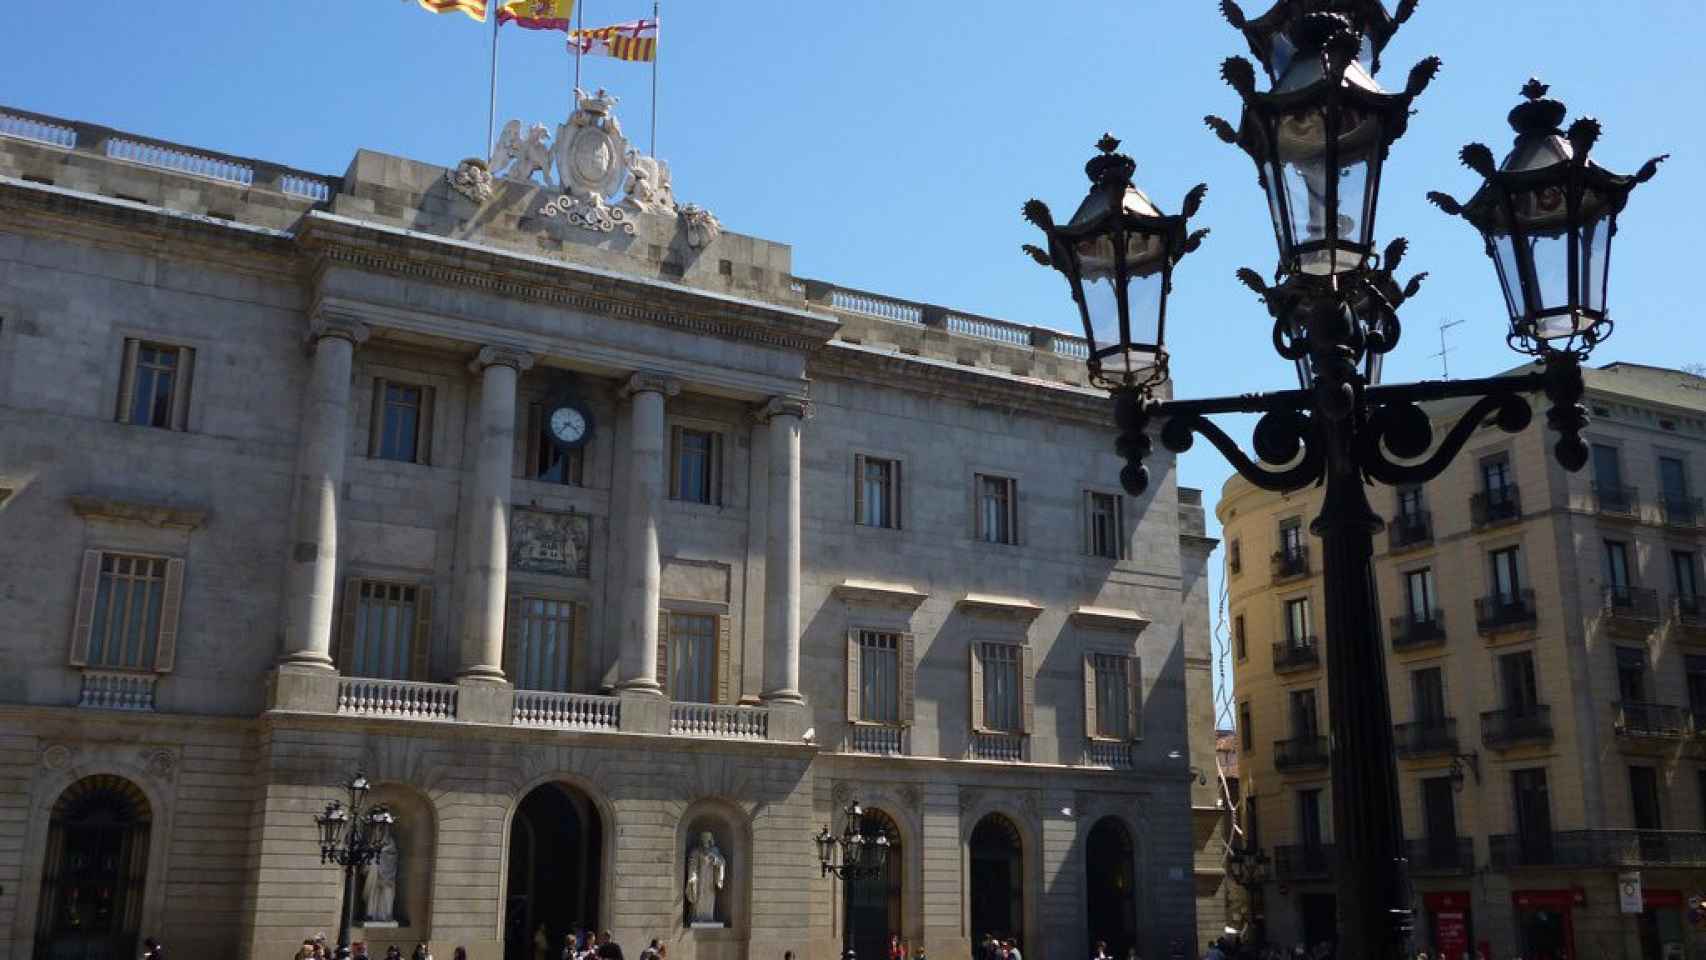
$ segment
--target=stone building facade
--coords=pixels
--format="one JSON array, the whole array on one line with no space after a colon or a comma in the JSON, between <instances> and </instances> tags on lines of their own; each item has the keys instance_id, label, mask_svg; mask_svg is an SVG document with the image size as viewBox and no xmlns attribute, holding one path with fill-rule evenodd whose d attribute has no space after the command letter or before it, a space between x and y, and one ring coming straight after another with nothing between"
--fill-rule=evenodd
<instances>
[{"instance_id":1,"label":"stone building facade","mask_svg":"<svg viewBox=\"0 0 1706 960\"><path fill-rule=\"evenodd\" d=\"M1145 497L1120 493L1104 397L1084 383L1081 341L1051 332L792 277L789 247L719 229L712 219L630 209L605 231L565 220L555 190L530 182L447 178L446 168L362 150L339 178L10 109L0 113L0 673L0 957L120 956L149 934L186 956L280 957L337 922L341 875L320 862L314 817L358 768L399 818L393 918L359 903L356 935L373 945L520 958L576 922L610 929L632 951L657 936L682 960L836 955L851 910L863 946L892 931L933 955L964 956L974 935L1012 934L1036 957L1085 957L1093 933L1152 958L1194 952L1191 789L1188 697L1207 696L1206 556L1201 503L1160 456ZM811 836L855 797L896 846L889 876L852 892L821 874ZM713 926L690 926L682 890L689 842L710 831L730 864Z\"/></svg>"},{"instance_id":2,"label":"stone building facade","mask_svg":"<svg viewBox=\"0 0 1706 960\"><path fill-rule=\"evenodd\" d=\"M1487 949L1485 957L1706 957L1706 941L1691 923L1690 901L1706 891L1706 612L1702 597L1706 520L1700 498L1706 472L1706 379L1679 371L1616 362L1585 372L1593 460L1578 474L1557 466L1543 415L1515 436L1485 425L1441 477L1423 487L1376 490L1372 501L1389 522L1376 541L1375 569L1420 949ZM1333 923L1332 822L1320 574L1306 528L1321 506L1318 490L1273 496L1233 478L1216 508L1226 537L1244 831L1272 860L1253 910L1261 932L1279 944L1321 939ZM1454 423L1462 403L1434 407L1435 425Z\"/></svg>"}]
</instances>

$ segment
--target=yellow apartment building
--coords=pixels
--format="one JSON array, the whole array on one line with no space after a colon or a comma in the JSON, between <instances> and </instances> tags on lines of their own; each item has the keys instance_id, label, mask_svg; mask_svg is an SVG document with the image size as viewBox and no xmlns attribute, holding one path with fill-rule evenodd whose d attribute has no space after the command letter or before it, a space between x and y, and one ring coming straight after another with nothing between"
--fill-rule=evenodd
<instances>
[{"instance_id":1,"label":"yellow apartment building","mask_svg":"<svg viewBox=\"0 0 1706 960\"><path fill-rule=\"evenodd\" d=\"M1678 960L1706 958L1697 898L1706 890L1706 605L1701 557L1706 548L1706 378L1670 369L1615 362L1586 372L1592 460L1577 474L1555 463L1540 396L1530 427L1515 435L1484 425L1445 473L1422 487L1373 489L1370 499L1389 522L1376 541L1375 568L1414 901L1417 949L1551 960L1609 957ZM1309 524L1320 508L1318 488L1274 495L1233 476L1217 508L1226 544L1243 830L1271 865L1250 912L1253 934L1281 944L1331 939L1336 908L1321 570ZM1438 431L1455 420L1466 402L1430 407Z\"/></svg>"}]
</instances>

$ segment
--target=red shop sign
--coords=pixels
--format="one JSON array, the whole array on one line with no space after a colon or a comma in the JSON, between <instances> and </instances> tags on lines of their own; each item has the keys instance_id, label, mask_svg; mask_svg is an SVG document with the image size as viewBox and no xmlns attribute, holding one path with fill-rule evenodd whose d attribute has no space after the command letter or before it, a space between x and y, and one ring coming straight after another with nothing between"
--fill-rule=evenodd
<instances>
[{"instance_id":1,"label":"red shop sign","mask_svg":"<svg viewBox=\"0 0 1706 960\"><path fill-rule=\"evenodd\" d=\"M1423 894L1423 901L1425 908L1431 912L1446 911L1464 911L1470 908L1470 898L1467 893L1459 892L1429 892Z\"/></svg>"},{"instance_id":2,"label":"red shop sign","mask_svg":"<svg viewBox=\"0 0 1706 960\"><path fill-rule=\"evenodd\" d=\"M1672 908L1680 908L1684 906L1684 900L1680 891L1643 889L1643 906L1649 909Z\"/></svg>"},{"instance_id":3,"label":"red shop sign","mask_svg":"<svg viewBox=\"0 0 1706 960\"><path fill-rule=\"evenodd\" d=\"M1513 900L1518 907L1566 910L1582 902L1577 890L1526 890L1513 892Z\"/></svg>"}]
</instances>

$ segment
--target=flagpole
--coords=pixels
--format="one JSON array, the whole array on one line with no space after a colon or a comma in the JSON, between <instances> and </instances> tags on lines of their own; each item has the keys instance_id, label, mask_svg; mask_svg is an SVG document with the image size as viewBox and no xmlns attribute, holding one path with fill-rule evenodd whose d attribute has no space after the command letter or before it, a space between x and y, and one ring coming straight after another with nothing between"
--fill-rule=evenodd
<instances>
[{"instance_id":1,"label":"flagpole","mask_svg":"<svg viewBox=\"0 0 1706 960\"><path fill-rule=\"evenodd\" d=\"M496 66L500 20L496 7L498 0L488 0L487 11L493 22L490 61L490 93L488 117L487 146L486 156L490 158L495 153L495 115L497 95L496 90Z\"/></svg>"},{"instance_id":2,"label":"flagpole","mask_svg":"<svg viewBox=\"0 0 1706 960\"><path fill-rule=\"evenodd\" d=\"M651 136L650 155L656 157L657 97L658 63L661 53L661 21L659 17L659 0L654 0L653 7L654 37L651 77Z\"/></svg>"},{"instance_id":3,"label":"flagpole","mask_svg":"<svg viewBox=\"0 0 1706 960\"><path fill-rule=\"evenodd\" d=\"M574 68L574 80L573 91L579 91L581 82L581 62L582 52L585 41L582 32L584 28L584 1L576 3L575 49Z\"/></svg>"}]
</instances>

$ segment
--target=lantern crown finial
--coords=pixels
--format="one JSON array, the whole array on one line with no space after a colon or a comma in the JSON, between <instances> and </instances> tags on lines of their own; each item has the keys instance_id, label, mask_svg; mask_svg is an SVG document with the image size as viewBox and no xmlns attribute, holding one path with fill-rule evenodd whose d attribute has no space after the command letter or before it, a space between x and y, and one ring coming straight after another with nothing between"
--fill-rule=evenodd
<instances>
[{"instance_id":1,"label":"lantern crown finial","mask_svg":"<svg viewBox=\"0 0 1706 960\"><path fill-rule=\"evenodd\" d=\"M1085 164L1085 172L1092 183L1098 186L1111 185L1118 187L1128 186L1135 172L1135 161L1127 155L1116 152L1122 142L1110 133L1104 133L1096 144L1100 153Z\"/></svg>"},{"instance_id":2,"label":"lantern crown finial","mask_svg":"<svg viewBox=\"0 0 1706 960\"><path fill-rule=\"evenodd\" d=\"M1525 100L1510 111L1508 119L1513 130L1520 135L1557 133L1568 110L1561 101L1548 97L1549 85L1532 76L1524 85L1520 91Z\"/></svg>"}]
</instances>

